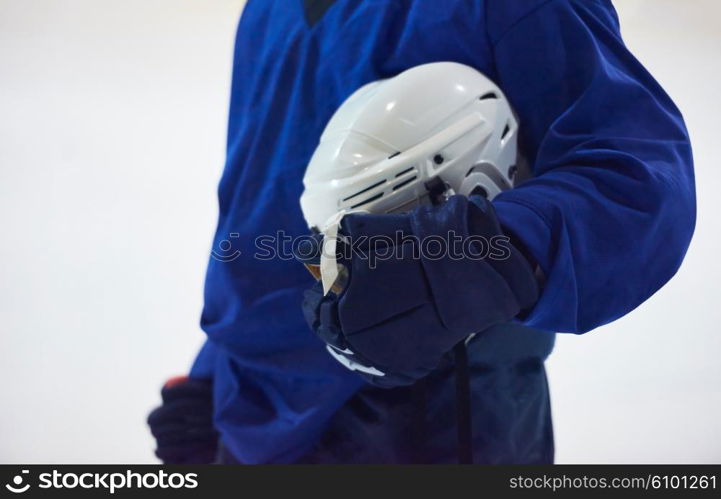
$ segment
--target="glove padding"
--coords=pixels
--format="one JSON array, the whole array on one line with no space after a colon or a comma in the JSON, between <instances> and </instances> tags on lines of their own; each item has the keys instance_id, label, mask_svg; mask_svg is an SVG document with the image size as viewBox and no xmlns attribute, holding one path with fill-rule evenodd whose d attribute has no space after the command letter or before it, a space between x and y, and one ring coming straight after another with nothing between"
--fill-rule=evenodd
<instances>
[{"instance_id":1,"label":"glove padding","mask_svg":"<svg viewBox=\"0 0 721 499\"><path fill-rule=\"evenodd\" d=\"M147 420L157 444L156 455L164 464L208 464L215 461L218 449L218 434L213 425L212 381L204 379L193 379L186 377L177 377L166 382L161 391L162 405L151 412Z\"/></svg>"},{"instance_id":2,"label":"glove padding","mask_svg":"<svg viewBox=\"0 0 721 499\"><path fill-rule=\"evenodd\" d=\"M350 279L340 297L331 292L324 296L318 284L306 292L303 308L306 319L311 328L327 345L334 357L375 385L386 387L411 384L435 369L445 353L470 335L511 319L538 300L538 285L532 268L520 252L504 237L491 203L481 196L454 196L441 206L423 206L405 214L348 214L343 219L340 233L338 261L349 268Z\"/></svg>"}]
</instances>

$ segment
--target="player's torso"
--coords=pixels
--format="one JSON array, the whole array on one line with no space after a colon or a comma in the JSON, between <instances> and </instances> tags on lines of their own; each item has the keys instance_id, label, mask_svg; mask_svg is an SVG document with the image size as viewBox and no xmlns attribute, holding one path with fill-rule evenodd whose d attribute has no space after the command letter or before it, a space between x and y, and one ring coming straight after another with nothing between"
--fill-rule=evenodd
<instances>
[{"instance_id":1,"label":"player's torso","mask_svg":"<svg viewBox=\"0 0 721 499\"><path fill-rule=\"evenodd\" d=\"M275 416L287 422L286 412L314 413L306 404L335 404L333 397L347 397L343 387L333 392L339 379L346 377L347 386L355 386L355 374L338 367L307 328L301 313L302 292L313 282L304 267L291 259L260 260L252 256L257 249L255 238L282 230L291 236L307 233L299 205L304 170L331 115L350 94L369 81L390 77L419 64L438 61L454 61L467 64L495 78L490 46L486 33L485 0L248 0L238 28L228 135L228 159L219 188L220 214L213 250L232 255L239 250L242 255L229 261L209 260L202 325L212 340L225 344L233 354L231 366L216 379L216 389L226 404L217 416L230 436L240 441L253 440L257 434L293 435L297 427L283 434L265 429L276 424ZM494 335L486 335L483 351L493 358L545 358L553 344L553 336L516 327L516 332L501 331ZM305 5L315 6L314 24L308 22ZM266 403L269 416L259 417L260 411ZM257 387L268 383L271 396ZM230 241L233 247L221 246L220 241ZM479 357L476 362L485 363L489 360ZM255 399L263 393L262 405ZM542 0L517 0L521 3Z\"/></svg>"}]
</instances>

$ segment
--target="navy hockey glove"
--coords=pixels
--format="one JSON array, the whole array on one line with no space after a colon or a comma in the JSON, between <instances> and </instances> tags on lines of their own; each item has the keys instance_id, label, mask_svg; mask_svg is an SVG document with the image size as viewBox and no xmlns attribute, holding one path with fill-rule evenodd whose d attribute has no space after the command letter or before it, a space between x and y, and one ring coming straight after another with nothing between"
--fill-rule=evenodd
<instances>
[{"instance_id":1,"label":"navy hockey glove","mask_svg":"<svg viewBox=\"0 0 721 499\"><path fill-rule=\"evenodd\" d=\"M218 435L213 424L212 381L203 379L192 379L185 376L167 380L161 391L162 405L151 412L147 420L153 435L157 442L156 456L166 464L208 464L214 462L218 451Z\"/></svg>"},{"instance_id":2,"label":"navy hockey glove","mask_svg":"<svg viewBox=\"0 0 721 499\"><path fill-rule=\"evenodd\" d=\"M422 206L410 212L398 214L350 214L344 217L341 225L338 261L349 268L349 281L340 295L330 292L324 297L319 283L306 292L303 308L306 319L311 328L327 345L334 357L375 385L387 387L410 384L434 370L444 355L459 342L496 324L508 321L535 304L538 297L538 285L530 264L518 249L504 236L491 203L481 196L454 196L440 206Z\"/></svg>"}]
</instances>

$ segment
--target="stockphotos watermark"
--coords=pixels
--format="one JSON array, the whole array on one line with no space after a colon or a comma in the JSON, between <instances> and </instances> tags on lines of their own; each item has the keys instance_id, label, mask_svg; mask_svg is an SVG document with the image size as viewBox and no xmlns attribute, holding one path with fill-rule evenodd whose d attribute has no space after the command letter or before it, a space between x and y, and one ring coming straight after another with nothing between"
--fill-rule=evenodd
<instances>
[{"instance_id":1,"label":"stockphotos watermark","mask_svg":"<svg viewBox=\"0 0 721 499\"><path fill-rule=\"evenodd\" d=\"M394 235L361 236L353 238L341 235L336 236L336 255L345 260L356 259L367 260L370 268L375 268L378 262L396 259L440 260L448 258L454 260L507 260L511 255L511 245L509 237L502 235L487 237L476 235L462 235L452 231L442 235L432 235L421 238L398 230ZM256 237L250 246L252 258L263 261L289 261L297 258L308 259L334 246L320 243L318 237L309 235L292 236L281 230L273 234L261 235ZM210 254L212 258L221 262L231 262L238 259L249 250L240 250L241 239L239 233L230 233L228 237L220 240Z\"/></svg>"},{"instance_id":2,"label":"stockphotos watermark","mask_svg":"<svg viewBox=\"0 0 721 499\"><path fill-rule=\"evenodd\" d=\"M90 489L107 492L112 494L121 489L194 489L198 487L198 474L193 472L183 473L169 473L163 470L142 473L129 470L122 472L109 472L105 473L93 472L62 472L57 469L47 472L43 472L37 475L37 483L31 485L30 481L32 477L28 469L23 469L4 486L7 490L15 494L22 494L33 488L57 490L62 489Z\"/></svg>"}]
</instances>

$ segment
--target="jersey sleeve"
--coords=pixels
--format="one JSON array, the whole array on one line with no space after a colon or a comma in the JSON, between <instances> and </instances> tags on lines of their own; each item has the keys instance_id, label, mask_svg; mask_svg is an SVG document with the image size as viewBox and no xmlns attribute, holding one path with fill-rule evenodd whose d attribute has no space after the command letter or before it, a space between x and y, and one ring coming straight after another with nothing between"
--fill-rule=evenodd
<instances>
[{"instance_id":1,"label":"jersey sleeve","mask_svg":"<svg viewBox=\"0 0 721 499\"><path fill-rule=\"evenodd\" d=\"M666 93L623 44L615 11L609 1L543 1L491 39L498 80L520 119L519 147L529 161L534 177L497 197L494 204L504 228L524 244L546 276L540 301L523 321L528 325L552 331L582 333L623 316L646 300L674 275L681 263L693 234L696 213L692 152L682 115Z\"/></svg>"}]
</instances>

